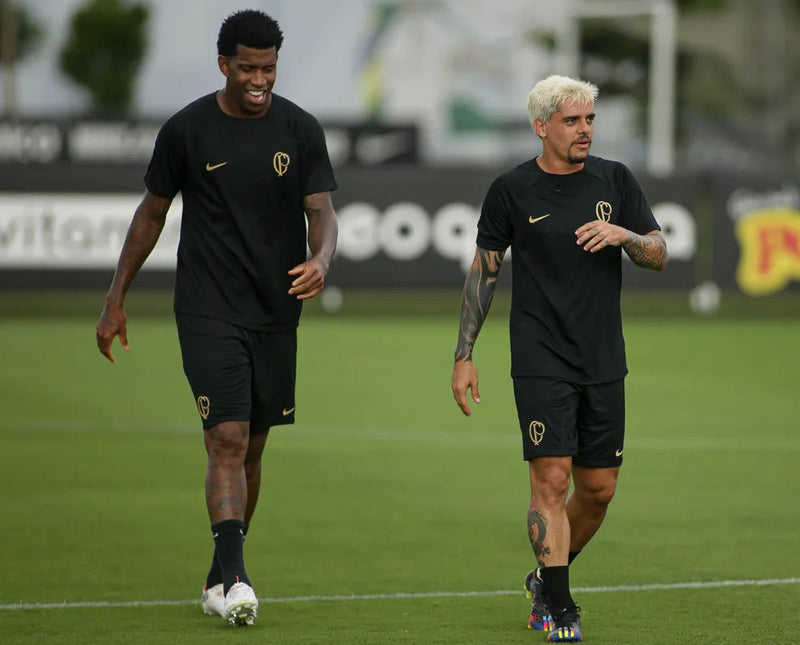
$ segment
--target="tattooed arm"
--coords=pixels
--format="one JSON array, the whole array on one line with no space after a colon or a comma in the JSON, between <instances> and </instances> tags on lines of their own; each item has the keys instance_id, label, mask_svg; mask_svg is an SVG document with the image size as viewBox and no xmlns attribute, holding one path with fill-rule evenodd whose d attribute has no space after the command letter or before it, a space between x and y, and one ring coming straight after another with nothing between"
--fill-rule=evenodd
<instances>
[{"instance_id":1,"label":"tattooed arm","mask_svg":"<svg viewBox=\"0 0 800 645\"><path fill-rule=\"evenodd\" d=\"M635 264L641 267L660 271L666 268L668 261L668 256L665 238L660 231L656 230L651 231L645 235L640 235L620 226L597 220L593 220L578 228L575 232L577 238L576 243L583 246L583 250L594 253L610 246L621 246Z\"/></svg>"},{"instance_id":2,"label":"tattooed arm","mask_svg":"<svg viewBox=\"0 0 800 645\"><path fill-rule=\"evenodd\" d=\"M479 332L487 316L494 293L497 279L504 254L502 251L489 251L478 247L471 267L468 272L465 283L462 298L460 324L458 341L455 353L455 362L472 360L473 347Z\"/></svg>"},{"instance_id":3,"label":"tattooed arm","mask_svg":"<svg viewBox=\"0 0 800 645\"><path fill-rule=\"evenodd\" d=\"M504 251L491 251L477 247L472 265L467 274L462 299L458 342L455 352L455 361L451 385L455 399L459 407L467 417L471 414L467 398L467 390L471 389L473 401L480 403L477 370L472 360L473 348L481 328L487 316L494 293Z\"/></svg>"},{"instance_id":4,"label":"tattooed arm","mask_svg":"<svg viewBox=\"0 0 800 645\"><path fill-rule=\"evenodd\" d=\"M660 271L666 268L668 261L668 256L665 237L658 231L652 231L643 236L629 231L627 241L623 242L622 247L631 259L636 265L641 267Z\"/></svg>"}]
</instances>

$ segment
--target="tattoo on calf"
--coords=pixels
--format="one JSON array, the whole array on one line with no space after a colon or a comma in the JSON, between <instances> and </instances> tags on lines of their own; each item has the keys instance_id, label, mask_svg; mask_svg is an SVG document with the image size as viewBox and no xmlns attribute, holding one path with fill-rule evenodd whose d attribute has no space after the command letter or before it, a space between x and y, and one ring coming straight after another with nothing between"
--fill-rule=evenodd
<instances>
[{"instance_id":1,"label":"tattoo on calf","mask_svg":"<svg viewBox=\"0 0 800 645\"><path fill-rule=\"evenodd\" d=\"M545 543L547 528L547 523L545 519L538 510L531 509L528 513L528 527L529 539L539 567L545 567L544 557L551 554L551 550Z\"/></svg>"}]
</instances>

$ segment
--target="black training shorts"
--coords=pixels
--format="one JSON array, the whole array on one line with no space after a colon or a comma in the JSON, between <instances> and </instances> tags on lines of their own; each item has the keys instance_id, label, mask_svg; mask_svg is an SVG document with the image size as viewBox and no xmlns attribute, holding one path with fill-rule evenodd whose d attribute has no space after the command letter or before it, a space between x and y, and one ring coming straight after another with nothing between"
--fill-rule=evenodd
<instances>
[{"instance_id":1,"label":"black training shorts","mask_svg":"<svg viewBox=\"0 0 800 645\"><path fill-rule=\"evenodd\" d=\"M225 421L250 421L250 431L254 433L266 432L271 426L294 423L296 362L296 329L278 332L257 331L240 327L221 320L186 314L176 313L176 319L184 370L190 385L205 430Z\"/></svg>"},{"instance_id":2,"label":"black training shorts","mask_svg":"<svg viewBox=\"0 0 800 645\"><path fill-rule=\"evenodd\" d=\"M541 377L515 377L514 382L514 391L522 438L524 459L529 460L543 456L572 456L574 465L589 467L616 467L622 464L625 424L625 406L624 379L607 383L588 385L580 385L564 381Z\"/></svg>"}]
</instances>

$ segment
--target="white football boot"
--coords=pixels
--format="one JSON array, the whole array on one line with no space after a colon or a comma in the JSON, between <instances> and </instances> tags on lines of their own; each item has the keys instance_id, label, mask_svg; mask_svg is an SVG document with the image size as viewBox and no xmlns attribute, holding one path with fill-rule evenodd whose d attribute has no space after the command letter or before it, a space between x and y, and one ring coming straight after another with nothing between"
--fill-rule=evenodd
<instances>
[{"instance_id":1,"label":"white football boot","mask_svg":"<svg viewBox=\"0 0 800 645\"><path fill-rule=\"evenodd\" d=\"M257 611L259 603L252 587L245 583L237 582L229 590L225 597L225 601L223 617L232 625L238 626L245 625L253 625L254 621L257 616Z\"/></svg>"},{"instance_id":2,"label":"white football boot","mask_svg":"<svg viewBox=\"0 0 800 645\"><path fill-rule=\"evenodd\" d=\"M225 608L225 598L222 582L207 589L204 583L201 599L201 603L204 614L209 615L223 615Z\"/></svg>"}]
</instances>

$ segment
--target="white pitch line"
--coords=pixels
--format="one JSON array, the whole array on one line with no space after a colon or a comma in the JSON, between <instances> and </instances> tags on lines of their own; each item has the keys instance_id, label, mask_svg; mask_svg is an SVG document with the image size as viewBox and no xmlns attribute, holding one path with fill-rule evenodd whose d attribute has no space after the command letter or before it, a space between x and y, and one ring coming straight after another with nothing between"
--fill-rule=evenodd
<instances>
[{"instance_id":1,"label":"white pitch line","mask_svg":"<svg viewBox=\"0 0 800 645\"><path fill-rule=\"evenodd\" d=\"M391 593L379 594L278 597L269 597L259 598L259 602L268 604L288 603L329 602L438 598L479 597L514 595L523 595L521 590L487 590L485 591L444 591L409 593ZM724 587L765 586L771 585L800 584L800 576L791 578L756 580L736 580L633 585L593 587L581 587L571 590L576 593L603 593L689 589L704 589ZM30 603L0 604L0 610L94 608L116 608L189 605L199 603L199 598L188 600L122 601L118 602L103 601L89 602Z\"/></svg>"}]
</instances>

